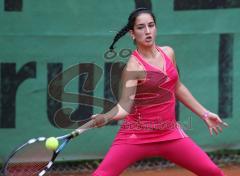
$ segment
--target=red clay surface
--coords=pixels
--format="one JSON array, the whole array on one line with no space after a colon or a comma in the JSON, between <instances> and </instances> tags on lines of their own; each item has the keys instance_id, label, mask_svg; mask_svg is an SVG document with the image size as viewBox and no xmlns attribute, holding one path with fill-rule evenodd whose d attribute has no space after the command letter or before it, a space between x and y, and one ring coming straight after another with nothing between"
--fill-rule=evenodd
<instances>
[{"instance_id":1,"label":"red clay surface","mask_svg":"<svg viewBox=\"0 0 240 176\"><path fill-rule=\"evenodd\" d=\"M130 170L130 169L125 171L121 176L196 176L196 175L182 168L176 167L172 168L170 168L154 170L149 170L143 171L145 170L138 171ZM227 166L221 167L225 174L225 176L240 176L240 165L231 165ZM47 176L85 176L89 176L92 174L88 173L84 173L86 174L80 173L79 174L73 173L61 173L57 174L51 174Z\"/></svg>"},{"instance_id":2,"label":"red clay surface","mask_svg":"<svg viewBox=\"0 0 240 176\"><path fill-rule=\"evenodd\" d=\"M191 173L191 172L181 168L171 168L167 169L147 171L127 171L122 174L122 176L157 176L196 176L195 174ZM240 176L240 165L236 165L232 166L228 166L222 167L221 168L224 172L226 176Z\"/></svg>"}]
</instances>

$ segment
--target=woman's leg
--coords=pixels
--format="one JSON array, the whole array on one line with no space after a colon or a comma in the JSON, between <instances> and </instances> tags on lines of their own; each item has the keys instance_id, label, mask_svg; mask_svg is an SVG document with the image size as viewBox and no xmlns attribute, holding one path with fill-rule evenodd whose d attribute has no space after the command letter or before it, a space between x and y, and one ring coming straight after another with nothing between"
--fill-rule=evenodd
<instances>
[{"instance_id":1,"label":"woman's leg","mask_svg":"<svg viewBox=\"0 0 240 176\"><path fill-rule=\"evenodd\" d=\"M126 144L123 144L119 145L112 145L110 149L103 160L100 165L97 169L92 175L93 176L118 176L129 166L138 160L139 160L145 157L146 152L145 148L141 145L134 145Z\"/></svg>"},{"instance_id":2,"label":"woman's leg","mask_svg":"<svg viewBox=\"0 0 240 176\"><path fill-rule=\"evenodd\" d=\"M185 138L181 139L175 140L165 143L164 148L162 146L161 151L161 155L165 158L191 171L199 176L224 176L224 174L221 170L221 169L216 166L211 160L206 153L189 138Z\"/></svg>"}]
</instances>

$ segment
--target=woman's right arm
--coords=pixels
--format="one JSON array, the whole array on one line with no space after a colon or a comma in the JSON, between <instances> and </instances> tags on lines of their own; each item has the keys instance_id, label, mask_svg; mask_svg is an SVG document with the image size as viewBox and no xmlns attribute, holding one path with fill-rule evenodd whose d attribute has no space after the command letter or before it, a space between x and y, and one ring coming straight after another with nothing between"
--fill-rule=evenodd
<instances>
[{"instance_id":1,"label":"woman's right arm","mask_svg":"<svg viewBox=\"0 0 240 176\"><path fill-rule=\"evenodd\" d=\"M112 120L119 120L123 119L130 113L134 100L139 74L140 68L139 64L133 56L131 56L128 61L124 69L123 69L121 81L122 81L121 94L120 98L117 104L109 111L103 114L97 114L92 116L92 118L96 120L97 126L99 127L104 125Z\"/></svg>"}]
</instances>

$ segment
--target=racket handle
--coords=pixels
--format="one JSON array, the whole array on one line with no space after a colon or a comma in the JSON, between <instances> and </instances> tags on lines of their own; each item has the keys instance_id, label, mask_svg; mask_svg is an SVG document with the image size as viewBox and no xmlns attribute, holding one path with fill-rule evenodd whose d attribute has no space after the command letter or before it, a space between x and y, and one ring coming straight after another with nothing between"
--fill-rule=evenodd
<instances>
[{"instance_id":1,"label":"racket handle","mask_svg":"<svg viewBox=\"0 0 240 176\"><path fill-rule=\"evenodd\" d=\"M75 137L82 133L83 132L94 127L95 127L95 121L94 120L90 120L90 121L81 126L71 133L72 136Z\"/></svg>"}]
</instances>

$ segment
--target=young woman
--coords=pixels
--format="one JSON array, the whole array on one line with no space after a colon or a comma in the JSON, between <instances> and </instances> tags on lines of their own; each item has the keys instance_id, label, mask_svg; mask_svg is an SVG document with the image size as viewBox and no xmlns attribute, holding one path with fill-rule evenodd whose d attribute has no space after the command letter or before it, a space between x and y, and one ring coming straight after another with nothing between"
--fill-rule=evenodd
<instances>
[{"instance_id":1,"label":"young woman","mask_svg":"<svg viewBox=\"0 0 240 176\"><path fill-rule=\"evenodd\" d=\"M143 8L139 8L132 12L129 17L127 25L121 29L115 37L110 49L113 50L115 43L123 36L129 32L136 46L136 50L132 54L129 59L122 74L122 95L117 105L107 113L95 115L91 117L96 121L96 125L100 127L112 120L119 120L124 119L123 123L110 149L101 164L93 174L93 176L117 176L129 166L138 160L148 157L154 157L159 156L171 161L187 169L200 176L224 176L223 172L212 162L206 153L187 136L176 121L175 116L175 98L176 98L201 118L202 118L208 127L211 135L215 132L217 134L222 131L222 127L228 125L220 119L219 116L209 111L205 108L194 98L186 87L180 81L176 67L176 63L173 49L167 46L161 48L155 44L156 34L156 22L154 14L150 10Z\"/></svg>"}]
</instances>

